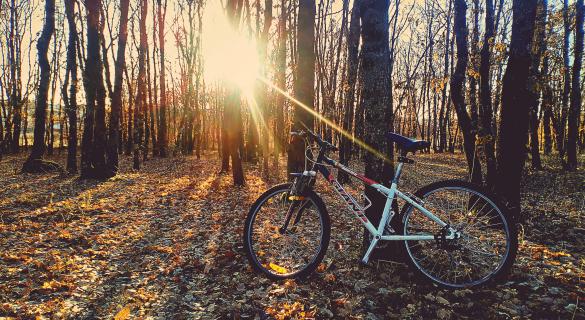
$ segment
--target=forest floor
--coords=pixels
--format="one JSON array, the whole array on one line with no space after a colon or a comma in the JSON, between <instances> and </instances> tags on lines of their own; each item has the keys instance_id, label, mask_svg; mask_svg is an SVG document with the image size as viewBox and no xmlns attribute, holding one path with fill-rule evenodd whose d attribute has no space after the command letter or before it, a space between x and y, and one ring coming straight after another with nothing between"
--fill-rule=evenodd
<instances>
[{"instance_id":1,"label":"forest floor","mask_svg":"<svg viewBox=\"0 0 585 320\"><path fill-rule=\"evenodd\" d=\"M139 173L132 170L130 158L123 157L120 175L106 181L81 181L76 176L56 174L32 175L18 173L24 157L6 157L0 164L0 317L31 318L152 318L169 319L198 318L206 319L321 318L383 319L390 318L502 318L585 319L585 171L566 174L553 159L545 159L546 171L528 171L523 179L523 217L519 256L507 282L480 289L445 290L428 283L415 281L413 273L404 264L377 262L365 267L359 266L362 229L345 210L345 206L330 192L320 187L332 219L332 239L322 269L304 282L272 282L252 272L243 253L241 239L244 219L252 202L271 185L285 178L283 174L268 181L262 178L256 166L246 165L247 186L233 188L231 175L218 175L220 163L215 153L202 158L186 157L148 160ZM460 155L419 155L416 164L406 168L403 189L413 190L438 179L465 177L464 161ZM52 160L64 162L63 157L55 156Z\"/></svg>"}]
</instances>

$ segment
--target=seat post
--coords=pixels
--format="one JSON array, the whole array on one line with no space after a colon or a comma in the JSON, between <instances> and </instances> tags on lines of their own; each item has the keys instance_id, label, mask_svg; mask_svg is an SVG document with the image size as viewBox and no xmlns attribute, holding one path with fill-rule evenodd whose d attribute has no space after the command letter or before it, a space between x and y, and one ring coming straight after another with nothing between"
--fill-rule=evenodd
<instances>
[{"instance_id":1,"label":"seat post","mask_svg":"<svg viewBox=\"0 0 585 320\"><path fill-rule=\"evenodd\" d=\"M394 176L394 178L392 182L398 184L402 172L403 162L400 162L399 160L399 162L396 169Z\"/></svg>"},{"instance_id":2,"label":"seat post","mask_svg":"<svg viewBox=\"0 0 585 320\"><path fill-rule=\"evenodd\" d=\"M413 164L414 160L407 158L408 151L401 150L400 155L397 160L398 164L396 170L393 181L394 183L398 184L402 172L402 168L405 163L408 164Z\"/></svg>"}]
</instances>

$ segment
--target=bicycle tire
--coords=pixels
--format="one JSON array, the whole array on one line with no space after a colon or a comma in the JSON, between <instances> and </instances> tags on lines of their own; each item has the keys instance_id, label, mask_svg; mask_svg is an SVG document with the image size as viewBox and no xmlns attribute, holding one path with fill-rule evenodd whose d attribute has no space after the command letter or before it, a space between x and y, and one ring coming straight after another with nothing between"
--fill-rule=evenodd
<instances>
[{"instance_id":1,"label":"bicycle tire","mask_svg":"<svg viewBox=\"0 0 585 320\"><path fill-rule=\"evenodd\" d=\"M254 241L253 237L254 223L258 213L266 202L273 196L279 193L288 192L291 188L290 182L272 187L261 195L252 206L249 211L245 222L243 243L247 258L255 271L264 275L273 280L280 280L292 278L297 279L303 279L314 272L323 259L329 245L331 225L330 218L323 201L313 190L305 190L304 197L309 200L315 205L322 227L319 246L318 250L311 261L302 269L291 273L281 274L277 274L262 265L254 248ZM306 210L302 206L300 210Z\"/></svg>"},{"instance_id":2,"label":"bicycle tire","mask_svg":"<svg viewBox=\"0 0 585 320\"><path fill-rule=\"evenodd\" d=\"M423 201L431 195L439 190L467 190L474 194L479 198L480 195L485 203L489 203L498 209L497 216L490 212L488 217L489 221L498 217L503 220L502 224L506 231L506 252L503 259L499 264L495 271L480 279L467 283L462 283L458 284L445 281L441 281L423 270L414 257L409 246L413 241L404 241L405 254L407 262L411 268L413 268L420 277L429 279L440 286L453 289L486 285L505 278L512 268L518 249L517 227L514 218L510 213L506 206L492 193L487 190L483 187L465 181L457 180L446 180L433 183L423 187L416 192L415 196ZM414 212L419 212L412 205L406 204L401 212L403 224L403 234L409 234L408 230L409 218ZM485 213L484 217L489 214Z\"/></svg>"}]
</instances>

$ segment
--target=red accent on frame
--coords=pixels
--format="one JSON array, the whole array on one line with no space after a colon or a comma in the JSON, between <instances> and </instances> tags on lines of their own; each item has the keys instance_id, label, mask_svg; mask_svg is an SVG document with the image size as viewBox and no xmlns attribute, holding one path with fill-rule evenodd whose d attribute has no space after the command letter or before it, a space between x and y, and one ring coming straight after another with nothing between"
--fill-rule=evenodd
<instances>
[{"instance_id":1,"label":"red accent on frame","mask_svg":"<svg viewBox=\"0 0 585 320\"><path fill-rule=\"evenodd\" d=\"M377 182L366 177L361 175L356 175L356 177L363 181L365 183L369 185L378 184Z\"/></svg>"},{"instance_id":2,"label":"red accent on frame","mask_svg":"<svg viewBox=\"0 0 585 320\"><path fill-rule=\"evenodd\" d=\"M364 222L368 222L368 221L367 217L363 216L362 217L362 221Z\"/></svg>"},{"instance_id":3,"label":"red accent on frame","mask_svg":"<svg viewBox=\"0 0 585 320\"><path fill-rule=\"evenodd\" d=\"M330 173L329 177L328 178L329 181L332 182L335 180L335 176L334 178L333 174Z\"/></svg>"}]
</instances>

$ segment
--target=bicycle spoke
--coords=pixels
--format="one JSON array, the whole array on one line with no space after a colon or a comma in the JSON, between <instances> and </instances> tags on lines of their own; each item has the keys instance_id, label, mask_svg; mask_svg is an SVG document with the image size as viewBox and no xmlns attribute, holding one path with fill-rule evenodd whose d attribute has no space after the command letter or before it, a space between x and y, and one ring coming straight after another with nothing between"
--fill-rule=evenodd
<instances>
[{"instance_id":1,"label":"bicycle spoke","mask_svg":"<svg viewBox=\"0 0 585 320\"><path fill-rule=\"evenodd\" d=\"M273 195L262 204L256 214L251 233L252 248L260 265L272 273L281 274L290 274L304 269L315 257L321 245L322 224L318 214L313 210L317 207L314 203L308 204L309 200L298 202L288 200L288 191L284 190ZM290 220L286 231L282 234L280 228L284 226L286 215L290 214ZM298 214L303 216L296 222Z\"/></svg>"},{"instance_id":2,"label":"bicycle spoke","mask_svg":"<svg viewBox=\"0 0 585 320\"><path fill-rule=\"evenodd\" d=\"M453 238L446 237L450 231L442 230L435 222L430 220L417 209L413 207L405 218L404 235L418 235L424 233L444 237L434 241L422 242L406 241L408 253L417 268L430 278L438 282L455 286L462 286L471 285L483 281L499 270L506 257L508 240L506 223L497 207L482 195L463 188L447 188L436 190L424 196L424 204L425 208L448 223L460 236Z\"/></svg>"}]
</instances>

